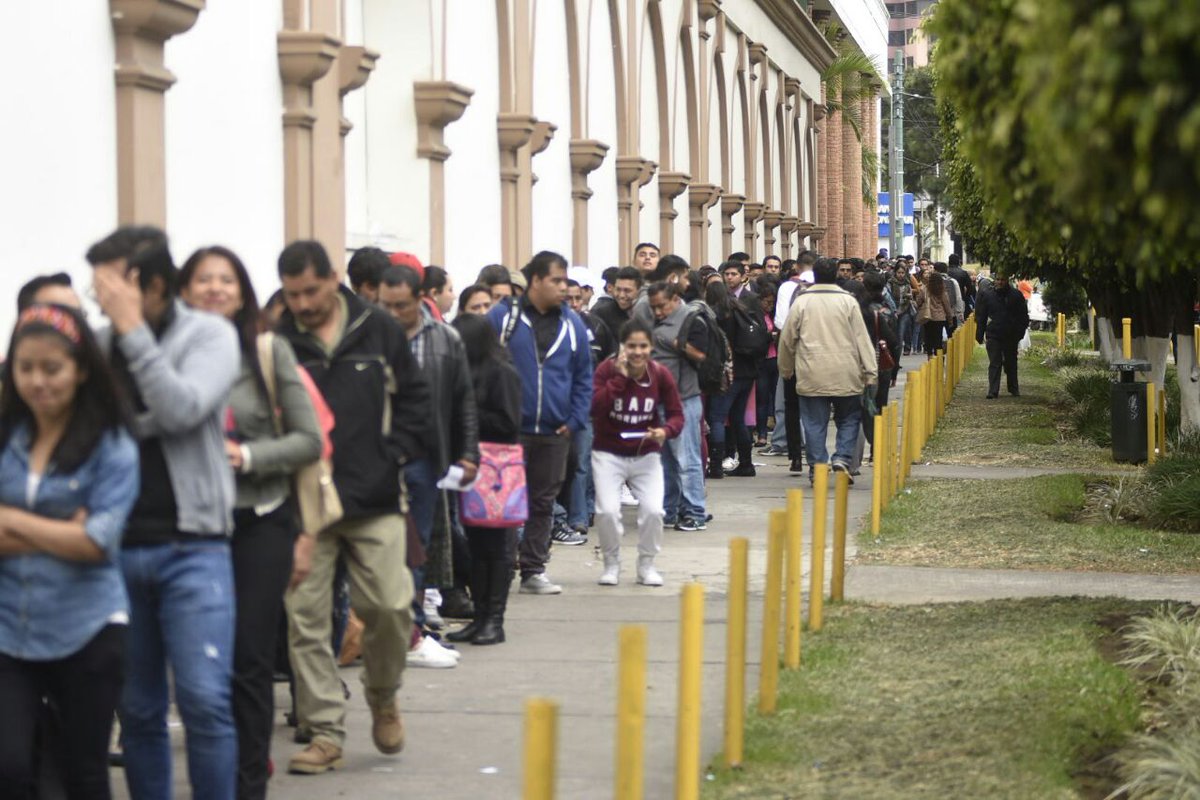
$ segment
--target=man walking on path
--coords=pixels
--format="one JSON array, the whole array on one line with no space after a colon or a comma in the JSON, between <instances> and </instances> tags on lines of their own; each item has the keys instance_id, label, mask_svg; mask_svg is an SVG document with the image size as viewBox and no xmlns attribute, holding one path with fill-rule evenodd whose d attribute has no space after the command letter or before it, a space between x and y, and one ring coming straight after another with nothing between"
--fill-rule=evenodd
<instances>
[{"instance_id":1,"label":"man walking on path","mask_svg":"<svg viewBox=\"0 0 1200 800\"><path fill-rule=\"evenodd\" d=\"M1008 392L1014 396L1019 396L1018 369L1018 346L1029 324L1028 308L1024 295L1018 290L1010 286L1006 276L997 275L990 288L979 292L975 310L977 325L976 340L981 344L985 342L989 361L989 385L987 399L996 399L999 394L1001 368L1005 373Z\"/></svg>"},{"instance_id":2,"label":"man walking on path","mask_svg":"<svg viewBox=\"0 0 1200 800\"><path fill-rule=\"evenodd\" d=\"M566 303L567 261L557 253L542 250L522 269L529 288L520 300L505 299L487 315L511 355L522 381L521 442L525 455L529 513L518 551L522 593L543 595L561 593L562 588L549 580L544 572L548 561L554 501L564 482L571 436L585 427L590 415L593 370L587 326Z\"/></svg>"},{"instance_id":3,"label":"man walking on path","mask_svg":"<svg viewBox=\"0 0 1200 800\"><path fill-rule=\"evenodd\" d=\"M300 723L312 732L312 743L288 762L290 773L317 774L341 767L345 728L346 701L331 646L331 614L333 575L339 550L345 548L352 591L352 608L364 625L362 683L373 720L372 737L377 750L388 755L402 750L405 736L396 700L411 636L413 585L406 559L406 530L400 491L403 465L429 456L430 389L412 354L403 329L380 308L366 304L341 284L321 243L300 240L286 247L277 261L286 307L278 332L290 341L300 364L310 372L338 421L333 431L333 478L344 509L344 519L318 535L308 578L288 594L289 641L296 686L296 708Z\"/></svg>"},{"instance_id":4,"label":"man walking on path","mask_svg":"<svg viewBox=\"0 0 1200 800\"><path fill-rule=\"evenodd\" d=\"M811 480L815 464L829 461L826 440L831 407L837 429L832 469L849 473L861 422L863 390L875 383L878 371L875 350L863 320L859 304L852 295L836 285L838 265L834 259L821 258L814 267L815 285L800 295L793 305L780 338L778 362L780 373L785 379L795 378Z\"/></svg>"}]
</instances>

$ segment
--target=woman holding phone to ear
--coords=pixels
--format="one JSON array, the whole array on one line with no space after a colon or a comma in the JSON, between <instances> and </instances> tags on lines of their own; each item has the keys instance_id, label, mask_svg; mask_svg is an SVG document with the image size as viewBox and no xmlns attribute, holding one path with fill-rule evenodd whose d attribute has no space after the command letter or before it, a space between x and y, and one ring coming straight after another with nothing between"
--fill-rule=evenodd
<instances>
[{"instance_id":1,"label":"woman holding phone to ear","mask_svg":"<svg viewBox=\"0 0 1200 800\"><path fill-rule=\"evenodd\" d=\"M592 414L594 433L592 469L596 501L596 521L604 563L599 585L618 585L620 573L619 545L623 531L620 496L621 484L628 484L638 503L639 538L636 582L649 586L661 586L664 580L653 564L662 544L664 484L660 453L665 442L681 433L684 421L679 391L669 370L651 360L652 339L650 330L641 322L633 319L622 326L619 336L621 345L617 355L602 362L594 372Z\"/></svg>"}]
</instances>

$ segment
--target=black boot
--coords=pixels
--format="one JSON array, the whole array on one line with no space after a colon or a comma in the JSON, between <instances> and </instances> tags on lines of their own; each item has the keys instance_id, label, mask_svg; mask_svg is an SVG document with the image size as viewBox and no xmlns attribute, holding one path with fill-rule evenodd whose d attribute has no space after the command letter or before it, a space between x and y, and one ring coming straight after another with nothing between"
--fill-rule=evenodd
<instances>
[{"instance_id":1,"label":"black boot","mask_svg":"<svg viewBox=\"0 0 1200 800\"><path fill-rule=\"evenodd\" d=\"M468 595L465 586L456 586L442 591L443 598L439 610L443 617L457 619L473 619L475 615L472 600Z\"/></svg>"},{"instance_id":2,"label":"black boot","mask_svg":"<svg viewBox=\"0 0 1200 800\"><path fill-rule=\"evenodd\" d=\"M708 441L708 455L709 453L707 476L710 479L721 479L726 476L722 467L722 461L724 457L724 442L718 442L710 435Z\"/></svg>"},{"instance_id":3,"label":"black boot","mask_svg":"<svg viewBox=\"0 0 1200 800\"><path fill-rule=\"evenodd\" d=\"M506 637L503 626L512 575L511 567L505 560L488 561L489 579L489 593L486 600L487 614L483 625L471 641L474 645L490 645L503 643Z\"/></svg>"},{"instance_id":4,"label":"black boot","mask_svg":"<svg viewBox=\"0 0 1200 800\"><path fill-rule=\"evenodd\" d=\"M471 592L475 599L473 621L461 629L446 634L444 638L451 642L470 642L476 636L483 627L488 613L488 595L491 577L488 568L488 563L481 558L473 558L471 562Z\"/></svg>"},{"instance_id":5,"label":"black boot","mask_svg":"<svg viewBox=\"0 0 1200 800\"><path fill-rule=\"evenodd\" d=\"M752 459L752 446L750 442L739 442L737 446L739 465L732 471L727 474L732 477L755 477L756 471Z\"/></svg>"}]
</instances>

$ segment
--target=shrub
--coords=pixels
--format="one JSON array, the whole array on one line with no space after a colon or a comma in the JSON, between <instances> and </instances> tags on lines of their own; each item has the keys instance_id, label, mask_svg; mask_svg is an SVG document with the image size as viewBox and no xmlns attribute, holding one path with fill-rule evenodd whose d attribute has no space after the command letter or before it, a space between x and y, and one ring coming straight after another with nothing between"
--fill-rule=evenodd
<instances>
[{"instance_id":1,"label":"shrub","mask_svg":"<svg viewBox=\"0 0 1200 800\"><path fill-rule=\"evenodd\" d=\"M1146 468L1145 481L1148 495L1143 504L1148 519L1158 526L1169 529L1190 532L1200 532L1200 435L1192 434L1179 438L1175 448ZM1171 414L1168 409L1168 423Z\"/></svg>"},{"instance_id":2,"label":"shrub","mask_svg":"<svg viewBox=\"0 0 1200 800\"><path fill-rule=\"evenodd\" d=\"M1093 362L1075 367L1065 367L1058 372L1061 380L1058 400L1067 407L1067 418L1072 430L1078 435L1101 446L1109 446L1111 442L1110 417L1110 377L1107 370Z\"/></svg>"}]
</instances>

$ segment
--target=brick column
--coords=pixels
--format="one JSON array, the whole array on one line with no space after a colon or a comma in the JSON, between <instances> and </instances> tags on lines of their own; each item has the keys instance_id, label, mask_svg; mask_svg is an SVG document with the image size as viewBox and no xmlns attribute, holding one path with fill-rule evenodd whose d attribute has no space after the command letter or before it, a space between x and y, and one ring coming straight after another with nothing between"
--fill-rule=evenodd
<instances>
[{"instance_id":1,"label":"brick column","mask_svg":"<svg viewBox=\"0 0 1200 800\"><path fill-rule=\"evenodd\" d=\"M841 248L840 255L851 256L861 256L861 215L862 199L861 185L862 171L861 144L852 125L843 119L841 140L842 146L843 226L844 242L831 242Z\"/></svg>"},{"instance_id":2,"label":"brick column","mask_svg":"<svg viewBox=\"0 0 1200 800\"><path fill-rule=\"evenodd\" d=\"M828 216L820 222L826 229L822 238L822 254L835 257L843 255L843 193L842 156L843 152L842 133L843 123L842 112L832 111L828 116L826 125L827 153L825 173L827 182Z\"/></svg>"}]
</instances>

